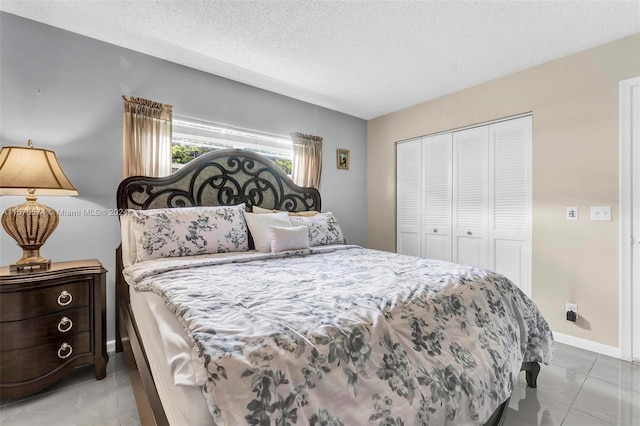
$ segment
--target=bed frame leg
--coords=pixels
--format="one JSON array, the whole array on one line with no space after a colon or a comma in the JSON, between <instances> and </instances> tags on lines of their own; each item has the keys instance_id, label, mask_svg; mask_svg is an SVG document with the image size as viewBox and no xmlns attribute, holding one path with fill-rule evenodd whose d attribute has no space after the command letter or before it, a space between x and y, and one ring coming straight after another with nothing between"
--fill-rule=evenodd
<instances>
[{"instance_id":1,"label":"bed frame leg","mask_svg":"<svg viewBox=\"0 0 640 426\"><path fill-rule=\"evenodd\" d=\"M537 378L540 371L540 367L539 363L535 362L526 362L522 364L521 371L525 370L526 377L526 381L529 387L533 388L537 388Z\"/></svg>"}]
</instances>

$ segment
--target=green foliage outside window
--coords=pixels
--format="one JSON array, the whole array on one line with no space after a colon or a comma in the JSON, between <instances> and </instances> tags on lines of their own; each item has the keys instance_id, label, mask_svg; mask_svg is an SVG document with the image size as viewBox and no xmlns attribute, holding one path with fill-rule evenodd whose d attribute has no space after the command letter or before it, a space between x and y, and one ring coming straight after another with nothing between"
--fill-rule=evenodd
<instances>
[{"instance_id":1,"label":"green foliage outside window","mask_svg":"<svg viewBox=\"0 0 640 426\"><path fill-rule=\"evenodd\" d=\"M177 164L185 164L205 153L229 147L221 146L204 147L177 143L173 142L172 145L172 163ZM275 162L286 174L291 175L292 171L292 161L289 159L285 159L277 157L265 152L258 152L261 154Z\"/></svg>"},{"instance_id":2,"label":"green foliage outside window","mask_svg":"<svg viewBox=\"0 0 640 426\"><path fill-rule=\"evenodd\" d=\"M205 153L215 150L215 148L208 148L193 146L177 144L172 144L172 162L178 164L185 164L189 162L195 158Z\"/></svg>"},{"instance_id":3,"label":"green foliage outside window","mask_svg":"<svg viewBox=\"0 0 640 426\"><path fill-rule=\"evenodd\" d=\"M277 158L272 160L282 169L284 170L286 174L291 175L292 171L292 161L288 159L283 159Z\"/></svg>"}]
</instances>

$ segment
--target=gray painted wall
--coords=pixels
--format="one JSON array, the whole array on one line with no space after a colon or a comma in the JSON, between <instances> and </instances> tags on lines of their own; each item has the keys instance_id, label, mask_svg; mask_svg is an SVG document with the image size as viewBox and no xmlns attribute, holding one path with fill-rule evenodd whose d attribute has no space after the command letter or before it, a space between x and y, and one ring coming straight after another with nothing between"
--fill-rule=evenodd
<instances>
[{"instance_id":1,"label":"gray painted wall","mask_svg":"<svg viewBox=\"0 0 640 426\"><path fill-rule=\"evenodd\" d=\"M335 212L349 243L366 245L366 121L146 55L12 15L0 11L0 145L24 145L31 138L35 146L54 150L65 172L80 194L76 197L39 197L39 201L54 208L74 211L115 208L115 191L122 177L122 95L146 98L173 105L175 114L283 135L298 131L324 137L322 186L323 210ZM108 270L108 340L114 339L114 251L121 240L117 216L84 216L61 216L59 225L42 250L42 255L56 261L98 258ZM21 257L21 250L4 231L0 231L0 264L7 265ZM351 153L351 170L337 170L335 164L336 148L350 149ZM23 203L22 197L4 196L0 198L0 209Z\"/></svg>"}]
</instances>

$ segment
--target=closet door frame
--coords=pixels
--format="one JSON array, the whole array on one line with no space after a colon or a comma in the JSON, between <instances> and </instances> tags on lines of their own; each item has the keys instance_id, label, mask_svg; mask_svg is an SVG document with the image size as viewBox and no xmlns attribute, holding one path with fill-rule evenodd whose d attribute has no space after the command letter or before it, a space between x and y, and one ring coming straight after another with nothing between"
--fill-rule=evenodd
<instances>
[{"instance_id":1,"label":"closet door frame","mask_svg":"<svg viewBox=\"0 0 640 426\"><path fill-rule=\"evenodd\" d=\"M619 119L620 157L620 235L619 239L620 249L620 281L619 348L620 358L631 361L640 362L640 315L640 224L632 218L640 216L640 162L640 120L638 120L638 111L640 111L640 76L619 81L619 106L620 115Z\"/></svg>"}]
</instances>

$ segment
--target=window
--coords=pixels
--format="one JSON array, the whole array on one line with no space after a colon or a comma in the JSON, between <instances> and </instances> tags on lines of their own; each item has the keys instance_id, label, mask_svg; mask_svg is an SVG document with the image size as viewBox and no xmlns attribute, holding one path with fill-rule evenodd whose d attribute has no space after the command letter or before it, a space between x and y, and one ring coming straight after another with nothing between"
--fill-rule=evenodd
<instances>
[{"instance_id":1,"label":"window","mask_svg":"<svg viewBox=\"0 0 640 426\"><path fill-rule=\"evenodd\" d=\"M176 171L195 158L205 153L221 149L244 149L259 153L272 160L291 176L293 150L291 140L286 137L204 122L181 119L174 116L173 123L172 152L172 172Z\"/></svg>"}]
</instances>

